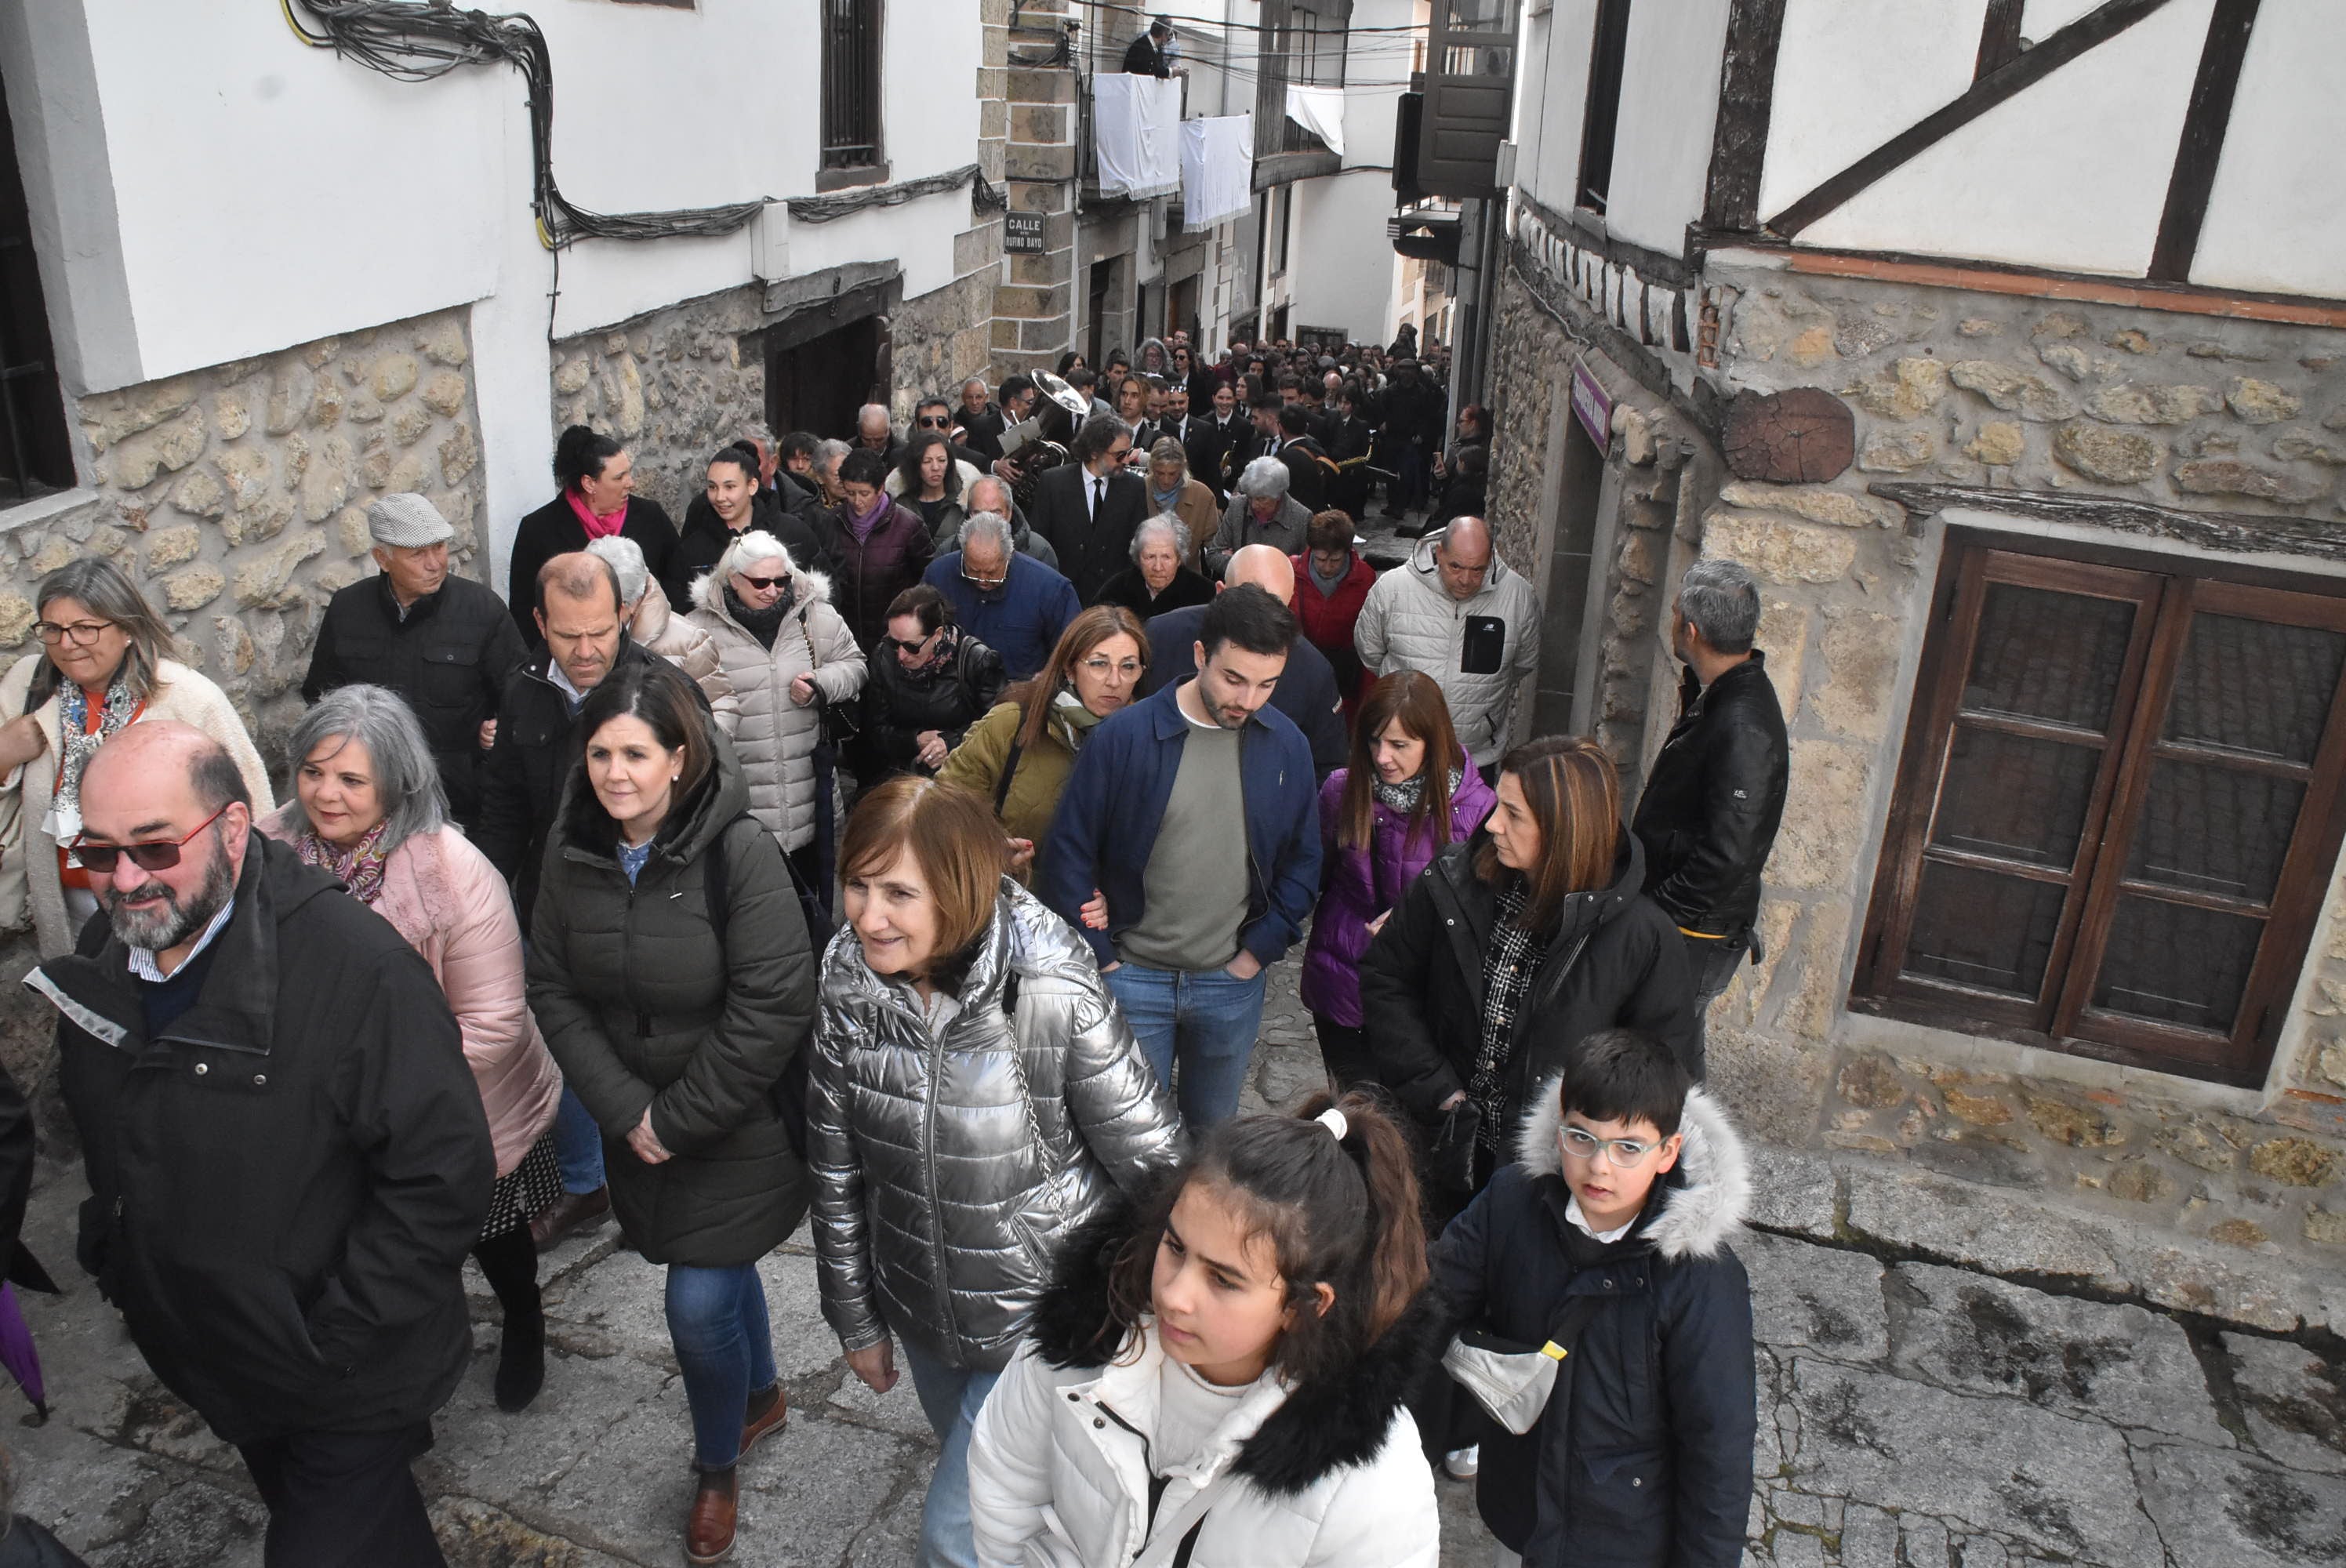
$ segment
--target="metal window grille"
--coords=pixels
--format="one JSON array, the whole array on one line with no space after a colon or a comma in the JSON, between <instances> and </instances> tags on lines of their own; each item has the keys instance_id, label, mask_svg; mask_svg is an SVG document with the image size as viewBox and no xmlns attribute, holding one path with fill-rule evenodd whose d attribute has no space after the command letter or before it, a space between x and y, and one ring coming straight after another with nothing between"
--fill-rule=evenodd
<instances>
[{"instance_id":1,"label":"metal window grille","mask_svg":"<svg viewBox=\"0 0 2346 1568\"><path fill-rule=\"evenodd\" d=\"M881 6L878 0L822 0L822 168L848 168L871 167L881 162Z\"/></svg>"}]
</instances>

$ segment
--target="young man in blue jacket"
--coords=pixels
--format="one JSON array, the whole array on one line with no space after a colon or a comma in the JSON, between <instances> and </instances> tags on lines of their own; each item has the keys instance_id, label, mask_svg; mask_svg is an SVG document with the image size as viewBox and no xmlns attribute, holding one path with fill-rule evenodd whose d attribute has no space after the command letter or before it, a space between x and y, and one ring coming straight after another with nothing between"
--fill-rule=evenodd
<instances>
[{"instance_id":1,"label":"young man in blue jacket","mask_svg":"<svg viewBox=\"0 0 2346 1568\"><path fill-rule=\"evenodd\" d=\"M1040 860L1037 892L1092 943L1105 979L1161 1081L1173 1087L1184 1119L1195 1130L1235 1115L1261 1019L1265 972L1298 938L1317 894L1321 856L1313 766L1309 745L1290 720L1269 706L1297 632L1292 612L1260 586L1228 587L1205 612L1194 647L1198 674L1101 722L1079 754ZM1086 926L1080 911L1097 893L1106 901L1106 930Z\"/></svg>"}]
</instances>

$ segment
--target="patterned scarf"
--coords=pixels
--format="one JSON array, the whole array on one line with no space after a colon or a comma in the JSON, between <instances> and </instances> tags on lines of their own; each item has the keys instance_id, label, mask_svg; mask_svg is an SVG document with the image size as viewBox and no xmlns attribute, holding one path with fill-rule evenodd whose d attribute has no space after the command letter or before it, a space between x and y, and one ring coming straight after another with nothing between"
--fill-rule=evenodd
<instances>
[{"instance_id":1,"label":"patterned scarf","mask_svg":"<svg viewBox=\"0 0 2346 1568\"><path fill-rule=\"evenodd\" d=\"M343 850L308 831L297 836L293 847L301 862L325 871L343 885L348 892L364 904L372 906L382 892L387 857L382 842L388 820L378 821L352 849Z\"/></svg>"},{"instance_id":2,"label":"patterned scarf","mask_svg":"<svg viewBox=\"0 0 2346 1568\"><path fill-rule=\"evenodd\" d=\"M900 666L907 677L922 684L933 682L952 669L957 657L964 632L957 625L941 626L931 651L916 663Z\"/></svg>"},{"instance_id":3,"label":"patterned scarf","mask_svg":"<svg viewBox=\"0 0 2346 1568\"><path fill-rule=\"evenodd\" d=\"M1477 1142L1503 1156L1513 1133L1505 1086L1507 1058L1513 1042L1515 1017L1529 992L1538 965L1538 942L1522 923L1527 891L1521 875L1512 875L1496 894L1496 918L1485 959L1482 1038L1466 1094L1482 1112Z\"/></svg>"},{"instance_id":4,"label":"patterned scarf","mask_svg":"<svg viewBox=\"0 0 2346 1568\"><path fill-rule=\"evenodd\" d=\"M59 720L63 737L52 809L57 842L66 844L80 832L78 791L86 765L103 742L136 719L144 704L131 694L128 657L110 683L97 731L88 733L88 699L83 688L69 679L59 683ZM68 851L68 866L78 866L80 861Z\"/></svg>"},{"instance_id":5,"label":"patterned scarf","mask_svg":"<svg viewBox=\"0 0 2346 1568\"><path fill-rule=\"evenodd\" d=\"M1423 777L1422 772L1396 784L1389 784L1381 778L1372 778L1372 793L1378 802L1405 815L1416 809L1423 791ZM1463 783L1463 769L1454 768L1448 771L1448 795L1454 800Z\"/></svg>"}]
</instances>

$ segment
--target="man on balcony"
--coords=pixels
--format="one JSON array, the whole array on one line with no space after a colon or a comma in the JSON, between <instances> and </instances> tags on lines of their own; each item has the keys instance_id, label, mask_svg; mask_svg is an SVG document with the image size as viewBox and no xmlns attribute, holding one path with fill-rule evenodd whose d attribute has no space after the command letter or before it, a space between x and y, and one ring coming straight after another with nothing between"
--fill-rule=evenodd
<instances>
[{"instance_id":1,"label":"man on balcony","mask_svg":"<svg viewBox=\"0 0 2346 1568\"><path fill-rule=\"evenodd\" d=\"M1168 49L1174 36L1174 28L1168 17L1161 15L1154 18L1148 31L1136 38L1127 49L1123 65L1123 73L1167 78L1170 74Z\"/></svg>"}]
</instances>

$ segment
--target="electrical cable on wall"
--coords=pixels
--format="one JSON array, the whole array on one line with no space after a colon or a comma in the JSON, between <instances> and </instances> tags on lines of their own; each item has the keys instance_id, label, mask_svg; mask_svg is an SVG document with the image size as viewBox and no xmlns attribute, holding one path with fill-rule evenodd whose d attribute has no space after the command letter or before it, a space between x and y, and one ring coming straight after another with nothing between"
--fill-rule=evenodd
<instances>
[{"instance_id":1,"label":"electrical cable on wall","mask_svg":"<svg viewBox=\"0 0 2346 1568\"><path fill-rule=\"evenodd\" d=\"M279 0L287 24L308 46L332 50L395 80L425 82L470 66L508 64L521 72L526 85L532 139L533 201L541 243L553 251L586 237L632 240L728 235L746 228L768 204L762 199L704 208L607 215L579 207L564 197L554 177L551 160L553 81L549 49L538 24L525 14L496 15L409 0L297 0L319 27L316 33L303 26L295 11L296 0Z\"/></svg>"}]
</instances>

